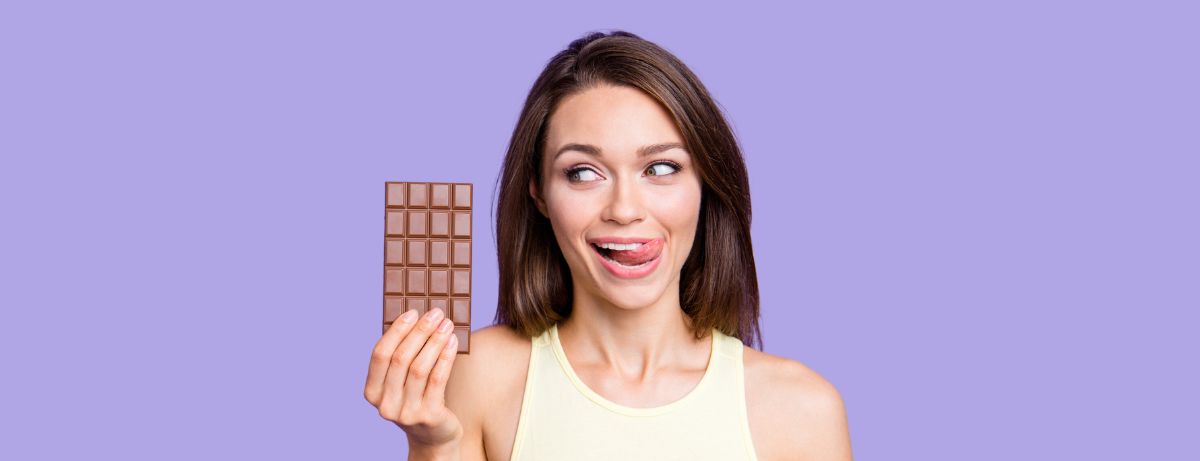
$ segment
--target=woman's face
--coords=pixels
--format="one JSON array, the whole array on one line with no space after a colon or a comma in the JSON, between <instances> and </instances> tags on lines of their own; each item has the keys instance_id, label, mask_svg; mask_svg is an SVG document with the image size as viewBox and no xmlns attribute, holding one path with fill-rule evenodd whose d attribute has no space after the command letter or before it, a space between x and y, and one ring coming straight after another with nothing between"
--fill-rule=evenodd
<instances>
[{"instance_id":1,"label":"woman's face","mask_svg":"<svg viewBox=\"0 0 1200 461\"><path fill-rule=\"evenodd\" d=\"M541 196L532 183L529 189L542 213L549 218L558 244L571 270L576 296L589 295L621 308L636 308L652 305L666 294L677 301L680 271L690 252L698 223L702 192L699 177L670 114L651 97L632 87L601 86L564 98L550 116L544 153ZM601 244L612 248L600 249Z\"/></svg>"}]
</instances>

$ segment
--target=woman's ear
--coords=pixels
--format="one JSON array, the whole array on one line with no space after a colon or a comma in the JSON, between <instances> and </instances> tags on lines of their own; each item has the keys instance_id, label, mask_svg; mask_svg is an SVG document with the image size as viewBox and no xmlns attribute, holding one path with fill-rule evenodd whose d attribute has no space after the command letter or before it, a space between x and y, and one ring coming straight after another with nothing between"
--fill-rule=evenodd
<instances>
[{"instance_id":1,"label":"woman's ear","mask_svg":"<svg viewBox=\"0 0 1200 461\"><path fill-rule=\"evenodd\" d=\"M536 206L543 216L548 218L548 214L546 206L539 193L538 188L534 180L529 181L529 193L534 201Z\"/></svg>"}]
</instances>

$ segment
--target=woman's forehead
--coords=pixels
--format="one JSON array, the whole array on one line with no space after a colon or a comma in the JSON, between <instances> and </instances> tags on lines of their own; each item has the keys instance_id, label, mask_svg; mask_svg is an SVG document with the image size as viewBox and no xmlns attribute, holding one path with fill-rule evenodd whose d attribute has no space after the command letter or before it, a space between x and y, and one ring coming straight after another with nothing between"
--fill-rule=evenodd
<instances>
[{"instance_id":1,"label":"woman's forehead","mask_svg":"<svg viewBox=\"0 0 1200 461\"><path fill-rule=\"evenodd\" d=\"M572 145L592 146L602 155L635 155L648 146L672 143L683 144L683 140L670 115L658 102L638 90L626 88L610 88L593 89L568 97L550 117L547 135L547 152L554 156L564 147ZM574 151L588 153L587 149Z\"/></svg>"}]
</instances>

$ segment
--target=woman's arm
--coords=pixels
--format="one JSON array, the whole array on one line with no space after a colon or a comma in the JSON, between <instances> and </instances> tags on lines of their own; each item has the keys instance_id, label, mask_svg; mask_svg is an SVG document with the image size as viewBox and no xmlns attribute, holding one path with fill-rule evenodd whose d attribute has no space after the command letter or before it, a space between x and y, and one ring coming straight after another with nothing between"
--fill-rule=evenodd
<instances>
[{"instance_id":1,"label":"woman's arm","mask_svg":"<svg viewBox=\"0 0 1200 461\"><path fill-rule=\"evenodd\" d=\"M820 375L799 362L746 348L746 388L750 426L759 461L797 460L848 461L852 459L847 417L843 400L837 389Z\"/></svg>"},{"instance_id":2,"label":"woman's arm","mask_svg":"<svg viewBox=\"0 0 1200 461\"><path fill-rule=\"evenodd\" d=\"M512 446L515 428L525 383L531 340L502 325L493 325L471 332L471 354L459 356L447 385L446 404L460 418L464 433L460 443L462 461L507 460L510 454L506 451ZM492 453L487 453L485 440L497 444Z\"/></svg>"},{"instance_id":3,"label":"woman's arm","mask_svg":"<svg viewBox=\"0 0 1200 461\"><path fill-rule=\"evenodd\" d=\"M794 447L797 452L803 454L801 459L810 460L851 461L852 457L847 418L844 402L840 394L833 385L822 379L818 383L807 378L792 383L793 396L789 399L793 402L795 419L799 421L799 425L808 429L808 433L796 438Z\"/></svg>"},{"instance_id":4,"label":"woman's arm","mask_svg":"<svg viewBox=\"0 0 1200 461\"><path fill-rule=\"evenodd\" d=\"M452 370L446 388L446 406L458 416L463 430L463 435L458 444L459 461L487 461L483 443L482 424L486 416L487 403L485 394L488 390L486 386L479 385L489 381L485 348L479 346L480 335L476 332L471 334L472 343L472 353L458 357L456 365Z\"/></svg>"}]
</instances>

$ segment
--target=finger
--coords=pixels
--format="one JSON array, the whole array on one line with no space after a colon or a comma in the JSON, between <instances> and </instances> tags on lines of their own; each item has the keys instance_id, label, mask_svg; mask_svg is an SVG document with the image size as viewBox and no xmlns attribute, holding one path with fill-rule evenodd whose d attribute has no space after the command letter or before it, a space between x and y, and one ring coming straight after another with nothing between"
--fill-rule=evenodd
<instances>
[{"instance_id":1,"label":"finger","mask_svg":"<svg viewBox=\"0 0 1200 461\"><path fill-rule=\"evenodd\" d=\"M410 366L404 390L404 405L420 404L426 389L428 379L437 360L446 342L451 335L453 324L450 319L443 319L434 335L423 348Z\"/></svg>"},{"instance_id":2,"label":"finger","mask_svg":"<svg viewBox=\"0 0 1200 461\"><path fill-rule=\"evenodd\" d=\"M417 322L410 332L401 342L393 354L384 378L382 403L386 405L400 405L404 397L403 391L411 363L435 330L438 323L445 316L441 309L435 308L426 313L424 317Z\"/></svg>"},{"instance_id":3,"label":"finger","mask_svg":"<svg viewBox=\"0 0 1200 461\"><path fill-rule=\"evenodd\" d=\"M450 335L438 358L437 362L429 376L429 381L425 391L424 399L431 405L437 407L444 406L445 389L457 354L458 338L454 335Z\"/></svg>"},{"instance_id":4,"label":"finger","mask_svg":"<svg viewBox=\"0 0 1200 461\"><path fill-rule=\"evenodd\" d=\"M373 349L368 371L364 393L365 398L374 405L379 405L386 374L392 356L401 342L411 330L417 315L417 311L409 311L402 314L383 335Z\"/></svg>"}]
</instances>

